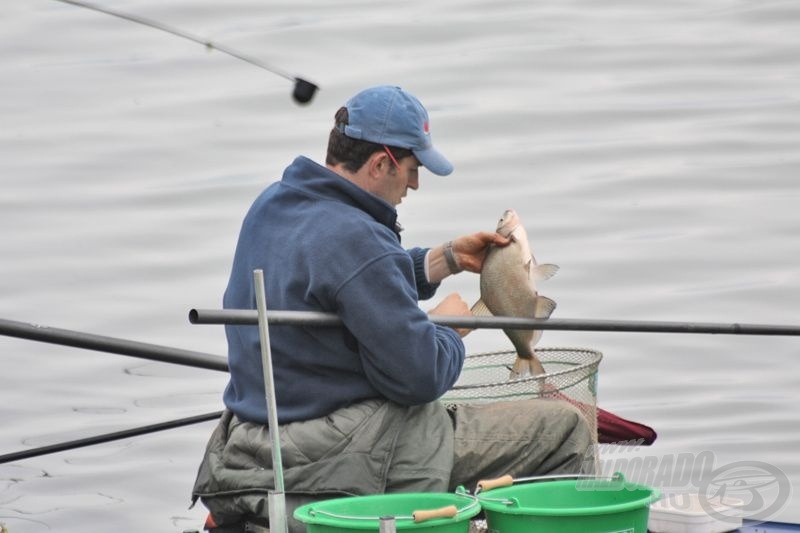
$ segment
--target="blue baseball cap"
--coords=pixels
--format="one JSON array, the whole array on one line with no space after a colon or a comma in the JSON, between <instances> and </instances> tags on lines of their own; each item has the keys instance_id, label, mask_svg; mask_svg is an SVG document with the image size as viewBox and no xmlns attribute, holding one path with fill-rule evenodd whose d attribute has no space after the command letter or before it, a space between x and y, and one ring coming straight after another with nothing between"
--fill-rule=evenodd
<instances>
[{"instance_id":1,"label":"blue baseball cap","mask_svg":"<svg viewBox=\"0 0 800 533\"><path fill-rule=\"evenodd\" d=\"M443 176L451 173L454 167L444 156L433 147L430 132L430 125L428 113L418 99L399 87L384 85L366 89L353 96L345 105L348 111L348 123L342 132L349 137L395 147L410 149L422 165L435 174Z\"/></svg>"}]
</instances>

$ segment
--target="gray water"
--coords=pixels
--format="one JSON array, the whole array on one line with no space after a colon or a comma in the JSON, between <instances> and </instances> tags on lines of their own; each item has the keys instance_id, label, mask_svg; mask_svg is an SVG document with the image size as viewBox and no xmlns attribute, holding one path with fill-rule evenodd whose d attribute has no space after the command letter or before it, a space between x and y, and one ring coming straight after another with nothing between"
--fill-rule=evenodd
<instances>
[{"instance_id":1,"label":"gray water","mask_svg":"<svg viewBox=\"0 0 800 533\"><path fill-rule=\"evenodd\" d=\"M800 3L789 1L702 0L690 2L572 1L422 2L301 2L113 1L105 4L172 25L229 46L318 83L323 88L309 107L292 104L289 81L201 46L143 26L49 0L3 1L0 12L0 317L224 355L222 327L189 325L189 308L219 308L241 219L253 198L299 153L322 161L334 111L355 91L376 83L397 83L418 95L431 111L434 142L457 165L455 174L443 179L423 172L420 191L410 193L400 208L405 244L435 245L460 234L491 229L504 209L514 206L524 221L538 261L560 264L561 271L539 289L559 303L554 317L800 324L799 204L800 150ZM657 444L631 453L664 461L678 453L713 454L716 466L759 460L774 466L799 485L798 338L549 331L540 344L600 349L599 405L658 429ZM12 532L181 531L202 525L203 508L187 509L194 475L213 422L0 466L0 519ZM225 374L0 337L0 453L218 410ZM470 353L508 347L502 333L482 331L465 339ZM477 275L465 274L446 281L439 296L458 290L470 302L478 297ZM800 521L800 496L793 494L776 519Z\"/></svg>"}]
</instances>

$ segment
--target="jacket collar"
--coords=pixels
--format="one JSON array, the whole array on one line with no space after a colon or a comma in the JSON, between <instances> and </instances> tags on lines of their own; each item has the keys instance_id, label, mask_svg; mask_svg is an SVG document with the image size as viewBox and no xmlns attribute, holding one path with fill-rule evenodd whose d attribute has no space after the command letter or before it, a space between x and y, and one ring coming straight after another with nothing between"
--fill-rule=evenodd
<instances>
[{"instance_id":1,"label":"jacket collar","mask_svg":"<svg viewBox=\"0 0 800 533\"><path fill-rule=\"evenodd\" d=\"M365 190L338 174L304 156L298 156L284 172L281 184L303 191L307 194L330 200L333 199L362 210L368 214L378 222L392 230L398 237L402 228L397 221L397 211L393 206L381 198Z\"/></svg>"}]
</instances>

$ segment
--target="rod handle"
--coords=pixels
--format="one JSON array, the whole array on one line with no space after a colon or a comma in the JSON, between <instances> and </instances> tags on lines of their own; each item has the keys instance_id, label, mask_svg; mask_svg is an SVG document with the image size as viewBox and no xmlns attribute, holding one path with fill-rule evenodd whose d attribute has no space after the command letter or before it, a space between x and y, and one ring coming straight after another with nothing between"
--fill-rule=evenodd
<instances>
[{"instance_id":1,"label":"rod handle","mask_svg":"<svg viewBox=\"0 0 800 533\"><path fill-rule=\"evenodd\" d=\"M478 490L483 491L490 490L495 488L508 486L512 485L514 481L512 476L507 474L498 478L487 480L480 480L477 485Z\"/></svg>"},{"instance_id":2,"label":"rod handle","mask_svg":"<svg viewBox=\"0 0 800 533\"><path fill-rule=\"evenodd\" d=\"M414 522L417 523L436 518L450 518L455 517L458 512L456 505L449 505L441 508L429 510L422 510L414 511L412 514Z\"/></svg>"}]
</instances>

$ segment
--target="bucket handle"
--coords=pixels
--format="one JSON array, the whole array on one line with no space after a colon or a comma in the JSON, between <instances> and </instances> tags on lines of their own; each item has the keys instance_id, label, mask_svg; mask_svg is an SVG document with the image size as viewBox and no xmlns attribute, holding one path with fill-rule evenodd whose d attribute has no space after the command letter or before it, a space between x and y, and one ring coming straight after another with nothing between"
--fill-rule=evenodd
<instances>
[{"instance_id":1,"label":"bucket handle","mask_svg":"<svg viewBox=\"0 0 800 533\"><path fill-rule=\"evenodd\" d=\"M452 518L456 516L458 512L458 508L454 505L449 505L437 509L412 511L412 516L415 523L418 523L437 518Z\"/></svg>"},{"instance_id":2,"label":"bucket handle","mask_svg":"<svg viewBox=\"0 0 800 533\"><path fill-rule=\"evenodd\" d=\"M485 491L500 487L511 486L514 482L513 476L507 474L498 478L486 480L482 480L478 481L477 486L475 492L477 494L482 491Z\"/></svg>"},{"instance_id":3,"label":"bucket handle","mask_svg":"<svg viewBox=\"0 0 800 533\"><path fill-rule=\"evenodd\" d=\"M321 515L332 518L352 520L384 520L390 518L394 520L412 520L416 523L418 523L437 518L454 518L460 510L454 505L450 505L436 509L412 511L411 515L403 515L382 517L370 516L355 516L339 514L317 509L311 509L309 512L312 516ZM471 505L466 508L473 507Z\"/></svg>"},{"instance_id":4,"label":"bucket handle","mask_svg":"<svg viewBox=\"0 0 800 533\"><path fill-rule=\"evenodd\" d=\"M478 501L476 497L465 492L460 492L464 488L460 488L455 494L471 499L470 503L460 509L455 505L450 505L435 509L425 510L416 510L409 516L378 517L372 516L353 516L343 515L313 508L309 510L309 514L313 516L317 514L327 516L333 518L353 520L383 520L387 518L392 518L395 520L412 520L417 523L438 518L453 518L460 512L466 511L478 505Z\"/></svg>"},{"instance_id":5,"label":"bucket handle","mask_svg":"<svg viewBox=\"0 0 800 533\"><path fill-rule=\"evenodd\" d=\"M486 480L480 480L477 484L475 495L483 491L487 491L496 488L510 486L516 483L521 482L542 481L564 479L586 479L620 481L624 481L624 477L621 472L617 472L612 476L598 476L591 474L561 474L518 478L514 478L508 474L497 478Z\"/></svg>"}]
</instances>

